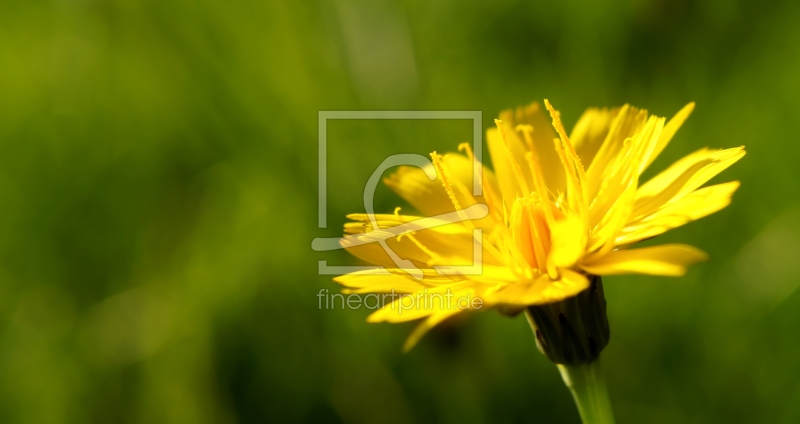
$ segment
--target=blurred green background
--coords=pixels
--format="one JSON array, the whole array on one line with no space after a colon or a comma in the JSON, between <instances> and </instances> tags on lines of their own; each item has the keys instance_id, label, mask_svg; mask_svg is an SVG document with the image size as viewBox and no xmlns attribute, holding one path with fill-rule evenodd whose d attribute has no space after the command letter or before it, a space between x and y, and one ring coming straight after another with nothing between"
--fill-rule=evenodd
<instances>
[{"instance_id":1,"label":"blurred green background","mask_svg":"<svg viewBox=\"0 0 800 424\"><path fill-rule=\"evenodd\" d=\"M683 241L707 251L713 258L681 278L610 277L605 280L613 338L603 357L618 423L800 422L800 211L798 200L800 91L800 2L672 1L569 2L373 0L296 1L4 0L0 9L0 423L234 423L238 422L447 423L578 423L578 415L555 367L539 354L524 318L508 319L492 311L476 313L432 331L409 355L399 350L412 325L366 324L367 310L319 310L317 292L338 289L329 276L317 276L317 260L353 264L347 254L312 252L311 238L339 236L345 213L361 211L364 181L387 153L448 151L472 136L468 121L335 121L329 127L328 229L317 229L317 114L319 110L482 110L485 129L500 110L549 97L571 128L585 107L631 103L667 117L694 99L697 109L652 170L701 147L747 146L749 155L714 181L742 180L743 185L727 210L662 236L658 241ZM401 201L382 188L376 209L389 212Z\"/></svg>"}]
</instances>

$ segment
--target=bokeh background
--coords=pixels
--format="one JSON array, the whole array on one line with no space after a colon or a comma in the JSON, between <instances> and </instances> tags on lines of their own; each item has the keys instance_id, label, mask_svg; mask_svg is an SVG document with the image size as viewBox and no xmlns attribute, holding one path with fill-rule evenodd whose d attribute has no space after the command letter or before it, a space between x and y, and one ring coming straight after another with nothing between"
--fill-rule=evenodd
<instances>
[{"instance_id":1,"label":"bokeh background","mask_svg":"<svg viewBox=\"0 0 800 424\"><path fill-rule=\"evenodd\" d=\"M347 254L312 252L311 239L340 235L345 213L362 211L363 183L381 160L390 153L447 151L472 137L468 121L335 121L328 131L328 229L317 229L317 115L319 110L481 110L485 129L500 110L549 97L571 127L585 107L633 104L667 117L691 100L697 109L652 170L701 147L747 146L749 155L714 181L742 180L743 184L730 208L665 235L659 241L683 241L704 249L713 258L681 278L613 277L605 279L613 337L603 359L616 416L619 423L800 423L800 208L797 185L800 174L800 3L793 1L660 1L573 2L370 0L298 1L4 0L0 7L0 421L6 423L242 423L246 422L427 423L578 423L578 414L555 368L536 349L526 322L484 310L434 330L408 355L400 349L412 325L365 324L367 310L319 310L317 292L338 289L328 276L317 276L317 260L352 265ZM378 192L377 210L390 211L401 201L385 189Z\"/></svg>"}]
</instances>

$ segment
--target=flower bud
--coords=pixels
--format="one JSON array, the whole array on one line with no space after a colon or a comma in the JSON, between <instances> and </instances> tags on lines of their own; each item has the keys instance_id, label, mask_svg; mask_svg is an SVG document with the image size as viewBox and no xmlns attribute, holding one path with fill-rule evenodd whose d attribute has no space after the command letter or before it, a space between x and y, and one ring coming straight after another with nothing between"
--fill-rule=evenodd
<instances>
[{"instance_id":1,"label":"flower bud","mask_svg":"<svg viewBox=\"0 0 800 424\"><path fill-rule=\"evenodd\" d=\"M607 346L610 336L609 325L606 312L606 306L601 277L590 275L590 286L576 296L554 303L530 306L526 310L526 315L534 331L538 349L552 361L558 364L574 366L590 363L598 358L600 353Z\"/></svg>"}]
</instances>

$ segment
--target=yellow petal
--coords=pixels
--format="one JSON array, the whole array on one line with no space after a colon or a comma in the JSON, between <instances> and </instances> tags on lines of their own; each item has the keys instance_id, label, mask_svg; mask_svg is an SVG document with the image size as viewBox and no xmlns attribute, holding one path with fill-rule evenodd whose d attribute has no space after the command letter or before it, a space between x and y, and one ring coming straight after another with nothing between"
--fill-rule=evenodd
<instances>
[{"instance_id":1,"label":"yellow petal","mask_svg":"<svg viewBox=\"0 0 800 424\"><path fill-rule=\"evenodd\" d=\"M514 110L506 110L500 113L500 119L507 123L511 128L516 128L520 125L526 126L527 125L533 127L532 139L534 147L537 152L542 170L547 186L554 191L562 190L564 178L562 170L558 163L558 158L552 148L552 141L556 136L547 113L542 108L538 102L534 102L524 107L519 107Z\"/></svg>"},{"instance_id":2,"label":"yellow petal","mask_svg":"<svg viewBox=\"0 0 800 424\"><path fill-rule=\"evenodd\" d=\"M589 210L589 225L595 226L601 223L604 219L608 220L609 212L622 195L631 185L636 176L633 165L635 160L635 150L631 141L625 147L624 151L620 153L620 160L616 161L614 165L606 174L603 180L598 186L598 190L591 199Z\"/></svg>"},{"instance_id":3,"label":"yellow petal","mask_svg":"<svg viewBox=\"0 0 800 424\"><path fill-rule=\"evenodd\" d=\"M394 228L406 224L408 229L417 231L423 223L429 223L436 232L442 234L465 235L470 235L473 231L457 222L453 222L433 217L425 217L409 215L403 215L399 214L375 214L373 215L378 225L378 229ZM371 222L368 214L361 213L347 214L347 218L356 222L349 222L345 224L345 231L349 234L360 234L369 232L375 230Z\"/></svg>"},{"instance_id":4,"label":"yellow petal","mask_svg":"<svg viewBox=\"0 0 800 424\"><path fill-rule=\"evenodd\" d=\"M589 205L586 201L588 193L585 186L586 180L585 169L571 142L567 136L560 118L560 112L554 109L546 98L544 102L551 115L553 126L559 135L559 139L554 139L554 146L564 169L567 183L567 198L569 206L572 211L580 214L581 218L588 223L587 210Z\"/></svg>"},{"instance_id":5,"label":"yellow petal","mask_svg":"<svg viewBox=\"0 0 800 424\"><path fill-rule=\"evenodd\" d=\"M430 293L418 292L406 294L400 295L397 299L374 312L368 316L367 321L371 323L384 322L395 323L411 321L426 317L436 312L435 308L427 307L431 302L426 301L426 296L430 296Z\"/></svg>"},{"instance_id":6,"label":"yellow petal","mask_svg":"<svg viewBox=\"0 0 800 424\"><path fill-rule=\"evenodd\" d=\"M475 290L466 283L456 283L413 293L400 295L392 302L387 304L370 315L366 320L371 323L382 322L396 323L410 321L443 313L448 314L457 313L471 309L475 298Z\"/></svg>"},{"instance_id":7,"label":"yellow petal","mask_svg":"<svg viewBox=\"0 0 800 424\"><path fill-rule=\"evenodd\" d=\"M384 179L384 183L423 214L428 217L455 211L455 207L442 185L441 179L430 180L421 168L410 166L400 166L395 173ZM477 203L486 203L484 196L473 197L472 193L474 164L472 160L462 154L448 153L440 159L449 172L453 174L450 178L455 186L453 191L461 207L466 208ZM491 170L484 167L483 171L484 191L490 190L496 183L495 177ZM491 226L492 220L487 219L475 225L486 229Z\"/></svg>"},{"instance_id":8,"label":"yellow petal","mask_svg":"<svg viewBox=\"0 0 800 424\"><path fill-rule=\"evenodd\" d=\"M534 290L535 280L527 281L515 281L508 284L486 294L485 299L489 305L512 305L516 306L529 304L527 302L535 302L539 301L538 293L541 291L540 289ZM538 277L547 279L546 275Z\"/></svg>"},{"instance_id":9,"label":"yellow petal","mask_svg":"<svg viewBox=\"0 0 800 424\"><path fill-rule=\"evenodd\" d=\"M702 149L685 157L640 187L637 193L636 204L632 218L637 219L650 214L669 202L676 201L692 192L740 159L745 155L744 147L721 150L714 150Z\"/></svg>"},{"instance_id":10,"label":"yellow petal","mask_svg":"<svg viewBox=\"0 0 800 424\"><path fill-rule=\"evenodd\" d=\"M505 284L523 281L528 281L534 279L531 269L526 267L524 268L520 267L514 268L505 265L501 266L484 264L482 268L482 273L478 275L468 275L469 280L475 283L490 285Z\"/></svg>"},{"instance_id":11,"label":"yellow petal","mask_svg":"<svg viewBox=\"0 0 800 424\"><path fill-rule=\"evenodd\" d=\"M647 111L624 105L613 120L609 131L606 137L587 171L588 187L587 186L588 199L593 199L597 194L607 174L613 172L616 167L612 166L617 161L625 147L625 140L630 138L641 132L647 121Z\"/></svg>"},{"instance_id":12,"label":"yellow petal","mask_svg":"<svg viewBox=\"0 0 800 424\"><path fill-rule=\"evenodd\" d=\"M658 139L658 142L650 155L644 160L642 171L648 167L659 155L672 139L675 134L692 112L695 106L693 101L682 108L664 127Z\"/></svg>"},{"instance_id":13,"label":"yellow petal","mask_svg":"<svg viewBox=\"0 0 800 424\"><path fill-rule=\"evenodd\" d=\"M506 209L510 210L515 199L526 195L523 185L532 186L533 181L527 166L523 168L525 157L525 148L514 132L507 124L501 122L497 124L503 127L502 134L499 128L492 128L487 131L487 141L499 188Z\"/></svg>"},{"instance_id":14,"label":"yellow petal","mask_svg":"<svg viewBox=\"0 0 800 424\"><path fill-rule=\"evenodd\" d=\"M512 207L510 218L511 237L517 249L513 252L519 252L516 262L520 266L526 265L533 268L540 268L539 259L544 263L545 256L542 248L536 248L541 245L536 243L539 240L536 235L536 230L530 216L530 208L527 204L526 199L519 198L515 201Z\"/></svg>"},{"instance_id":15,"label":"yellow petal","mask_svg":"<svg viewBox=\"0 0 800 424\"><path fill-rule=\"evenodd\" d=\"M430 284L425 284L408 276L395 272L389 275L382 274L378 275L368 271L359 271L335 277L333 280L347 288L343 291L347 293L396 293L400 294L407 293L413 293L424 289L430 287Z\"/></svg>"},{"instance_id":16,"label":"yellow petal","mask_svg":"<svg viewBox=\"0 0 800 424\"><path fill-rule=\"evenodd\" d=\"M590 283L589 279L583 274L567 269L562 269L560 279L552 281L541 290L540 297L545 301L542 303L550 303L568 298L574 296L589 287Z\"/></svg>"},{"instance_id":17,"label":"yellow petal","mask_svg":"<svg viewBox=\"0 0 800 424\"><path fill-rule=\"evenodd\" d=\"M610 109L603 109L591 108L586 110L575 125L569 137L573 144L584 166L588 168L598 151L609 131L613 120L619 112L620 108Z\"/></svg>"},{"instance_id":18,"label":"yellow petal","mask_svg":"<svg viewBox=\"0 0 800 424\"><path fill-rule=\"evenodd\" d=\"M418 268L429 268L435 265L450 266L472 266L474 261L474 240L471 235L464 237L449 235L445 237L435 236L435 230L419 231L412 235L385 239L387 245L399 258L409 260ZM360 235L345 236L339 243L353 255L369 263L390 268L398 267L397 265L383 247L376 240L379 236L379 231ZM482 259L485 264L500 264L500 260L494 256L491 252L484 250ZM365 241L369 242L365 244L361 244Z\"/></svg>"},{"instance_id":19,"label":"yellow petal","mask_svg":"<svg viewBox=\"0 0 800 424\"><path fill-rule=\"evenodd\" d=\"M646 125L642 132L642 138L638 147L638 155L640 164L638 171L639 176L643 172L646 167L646 163L659 147L659 143L663 140L662 135L665 122L665 118L650 116Z\"/></svg>"},{"instance_id":20,"label":"yellow petal","mask_svg":"<svg viewBox=\"0 0 800 424\"><path fill-rule=\"evenodd\" d=\"M501 305L518 306L537 305L556 302L574 296L589 287L589 279L582 274L568 269L562 269L560 277L554 280L545 274L533 281L513 283L494 293L483 295L488 305Z\"/></svg>"},{"instance_id":21,"label":"yellow petal","mask_svg":"<svg viewBox=\"0 0 800 424\"><path fill-rule=\"evenodd\" d=\"M668 204L649 216L627 224L615 241L617 245L629 244L659 235L669 230L701 218L718 211L730 204L732 195L741 184L737 181L702 188L676 201Z\"/></svg>"},{"instance_id":22,"label":"yellow petal","mask_svg":"<svg viewBox=\"0 0 800 424\"><path fill-rule=\"evenodd\" d=\"M564 219L555 221L551 226L551 248L547 258L548 264L548 270L552 267L565 268L570 267L575 264L584 252L586 245L586 241L587 231L583 224L582 220L576 215L567 215Z\"/></svg>"},{"instance_id":23,"label":"yellow petal","mask_svg":"<svg viewBox=\"0 0 800 424\"><path fill-rule=\"evenodd\" d=\"M665 189L681 174L696 164L708 159L712 155L724 151L721 149L710 149L705 147L687 155L675 162L666 169L640 186L637 192L637 198L647 197Z\"/></svg>"},{"instance_id":24,"label":"yellow petal","mask_svg":"<svg viewBox=\"0 0 800 424\"><path fill-rule=\"evenodd\" d=\"M419 341L426 334L434 327L443 321L452 316L462 312L462 310L454 309L455 310L444 311L430 315L416 327L408 337L403 346L403 351L406 352L410 351Z\"/></svg>"},{"instance_id":25,"label":"yellow petal","mask_svg":"<svg viewBox=\"0 0 800 424\"><path fill-rule=\"evenodd\" d=\"M609 211L597 225L592 233L589 241L587 250L593 257L597 255L604 255L612 250L615 246L614 241L620 231L628 220L633 209L634 202L635 184L631 183L620 195Z\"/></svg>"},{"instance_id":26,"label":"yellow petal","mask_svg":"<svg viewBox=\"0 0 800 424\"><path fill-rule=\"evenodd\" d=\"M512 160L517 163L528 187L531 191L535 186L530 167L526 163L526 152L532 148L536 150L539 165L547 187L553 192L564 191L564 174L558 157L552 146L553 140L556 136L549 119L538 103L534 102L530 105L512 110L504 110L499 116L508 147L506 150L499 128L492 128L487 131L487 142L500 189L505 200L507 209L510 210L514 200L528 194L522 191L522 187L517 181ZM533 128L531 135L532 146L528 146L522 134L517 130L519 126L529 126ZM507 150L511 152L510 159Z\"/></svg>"},{"instance_id":27,"label":"yellow petal","mask_svg":"<svg viewBox=\"0 0 800 424\"><path fill-rule=\"evenodd\" d=\"M582 264L582 269L592 274L599 275L610 275L636 273L653 275L674 276L684 275L688 266L701 261L707 260L707 255L698 249L691 246L679 244L670 244L637 249L613 251L596 259L589 263Z\"/></svg>"},{"instance_id":28,"label":"yellow petal","mask_svg":"<svg viewBox=\"0 0 800 424\"><path fill-rule=\"evenodd\" d=\"M634 207L634 202L638 179L637 171L639 164L635 140L641 139L641 135L637 135L634 139L629 139L615 164L613 172L609 173L601 185L597 196L593 199L589 209L589 225L592 230L588 251L604 254L612 250L614 246L613 242L618 233L629 219Z\"/></svg>"}]
</instances>

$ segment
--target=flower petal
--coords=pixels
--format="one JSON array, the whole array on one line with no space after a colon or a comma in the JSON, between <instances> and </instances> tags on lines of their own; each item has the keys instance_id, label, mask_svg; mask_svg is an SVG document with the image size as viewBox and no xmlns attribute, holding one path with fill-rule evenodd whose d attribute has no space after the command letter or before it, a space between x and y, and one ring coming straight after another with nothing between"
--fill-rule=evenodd
<instances>
[{"instance_id":1,"label":"flower petal","mask_svg":"<svg viewBox=\"0 0 800 424\"><path fill-rule=\"evenodd\" d=\"M410 351L421 339L425 335L434 327L446 319L463 311L458 309L454 309L433 314L429 316L417 326L407 338L403 346L403 351L406 352Z\"/></svg>"},{"instance_id":2,"label":"flower petal","mask_svg":"<svg viewBox=\"0 0 800 424\"><path fill-rule=\"evenodd\" d=\"M692 112L695 106L693 101L682 108L664 127L652 152L645 160L643 164L642 171L643 171L656 159L671 140L675 134Z\"/></svg>"},{"instance_id":3,"label":"flower petal","mask_svg":"<svg viewBox=\"0 0 800 424\"><path fill-rule=\"evenodd\" d=\"M647 111L624 105L615 117L608 133L587 171L588 187L587 186L588 199L593 199L599 191L608 174L614 172L617 167L615 165L626 146L625 140L630 138L641 132L647 121Z\"/></svg>"},{"instance_id":4,"label":"flower petal","mask_svg":"<svg viewBox=\"0 0 800 424\"><path fill-rule=\"evenodd\" d=\"M696 190L712 178L743 157L746 153L743 146L735 148L720 150L701 149L681 159L640 187L636 195L636 204L631 219L638 219L651 214L669 202L677 200Z\"/></svg>"},{"instance_id":5,"label":"flower petal","mask_svg":"<svg viewBox=\"0 0 800 424\"><path fill-rule=\"evenodd\" d=\"M428 268L434 265L461 266L468 266L473 264L474 258L474 239L471 230L461 231L450 227L464 227L457 223L416 231L398 236L392 236L381 230L348 235L340 239L340 245L353 255L369 263L395 269L397 265L379 241L384 240L389 248L400 258L410 260L417 268ZM489 264L499 264L500 260L485 248L483 254L483 262ZM379 221L378 225L383 228L391 227L391 225L384 226L384 221Z\"/></svg>"},{"instance_id":6,"label":"flower petal","mask_svg":"<svg viewBox=\"0 0 800 424\"><path fill-rule=\"evenodd\" d=\"M732 195L741 184L737 181L702 188L663 207L656 212L644 218L627 224L615 241L617 245L634 243L660 234L711 214L724 208L730 204Z\"/></svg>"},{"instance_id":7,"label":"flower petal","mask_svg":"<svg viewBox=\"0 0 800 424\"><path fill-rule=\"evenodd\" d=\"M465 282L442 285L437 287L428 288L412 293L402 294L393 301L374 312L367 318L367 322L389 322L394 323L414 320L444 311L461 310L458 301L466 297L474 297L474 290L471 286L471 282Z\"/></svg>"},{"instance_id":8,"label":"flower petal","mask_svg":"<svg viewBox=\"0 0 800 424\"><path fill-rule=\"evenodd\" d=\"M502 135L498 128L487 129L487 143L492 160L501 196L506 209L510 210L515 199L525 195L523 188L516 173L518 169L526 184L532 185L532 180L529 169L525 165L525 150L521 142L510 127L504 123L500 123L504 128Z\"/></svg>"},{"instance_id":9,"label":"flower petal","mask_svg":"<svg viewBox=\"0 0 800 424\"><path fill-rule=\"evenodd\" d=\"M577 215L572 214L567 216L563 219L554 221L551 225L551 247L547 259L548 265L548 269L552 267L567 268L575 264L586 249L587 231L582 221Z\"/></svg>"},{"instance_id":10,"label":"flower petal","mask_svg":"<svg viewBox=\"0 0 800 424\"><path fill-rule=\"evenodd\" d=\"M532 281L513 283L502 289L495 292L488 292L483 295L484 301L489 305L497 305L520 306L537 305L556 302L574 296L589 287L589 280L585 275L568 269L562 269L560 277L554 280L545 274Z\"/></svg>"},{"instance_id":11,"label":"flower petal","mask_svg":"<svg viewBox=\"0 0 800 424\"><path fill-rule=\"evenodd\" d=\"M597 275L610 275L636 273L653 275L674 276L684 275L688 266L701 261L707 260L707 255L698 249L691 246L679 244L670 244L637 249L613 251L581 266L587 272Z\"/></svg>"},{"instance_id":12,"label":"flower petal","mask_svg":"<svg viewBox=\"0 0 800 424\"><path fill-rule=\"evenodd\" d=\"M619 108L611 109L605 109L589 108L583 114L575 125L569 137L584 166L588 168L604 141L611 127L612 122L620 110Z\"/></svg>"},{"instance_id":13,"label":"flower petal","mask_svg":"<svg viewBox=\"0 0 800 424\"><path fill-rule=\"evenodd\" d=\"M514 170L515 162L529 190L534 188L533 178L530 167L527 163L526 152L532 148L536 150L540 167L547 186L553 192L564 190L564 174L558 157L553 148L553 140L556 136L548 117L543 111L539 103L535 102L527 106L501 112L500 117L503 133L497 128L487 129L487 142L500 189L505 200L506 207L510 210L515 199L528 194L523 189ZM533 146L527 146L520 133L516 130L518 125L529 125L534 129L531 138ZM505 143L502 136L506 138Z\"/></svg>"},{"instance_id":14,"label":"flower petal","mask_svg":"<svg viewBox=\"0 0 800 424\"><path fill-rule=\"evenodd\" d=\"M453 212L455 208L441 182L441 178L430 180L423 169L411 166L400 166L396 172L384 179L384 183L423 214L427 216L433 216ZM449 153L441 157L441 161L446 169L453 174L450 179L455 186L453 191L461 207L466 208L477 203L486 203L484 196L473 197L472 193L474 164L471 159L464 155L456 153ZM497 185L494 175L488 168L483 167L483 181L484 193ZM477 226L489 228L494 221L490 219L483 219Z\"/></svg>"},{"instance_id":15,"label":"flower petal","mask_svg":"<svg viewBox=\"0 0 800 424\"><path fill-rule=\"evenodd\" d=\"M347 288L342 291L349 294L352 293L377 293L381 294L392 293L402 294L407 293L413 293L424 289L430 287L429 278L436 278L428 274L421 282L399 272L395 270L389 274L377 274L371 271L358 271L336 277L333 280Z\"/></svg>"}]
</instances>

